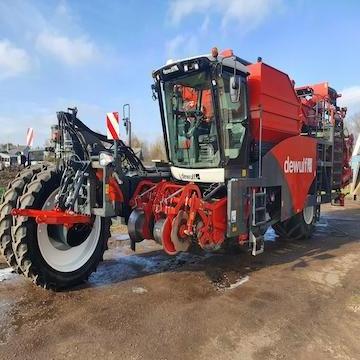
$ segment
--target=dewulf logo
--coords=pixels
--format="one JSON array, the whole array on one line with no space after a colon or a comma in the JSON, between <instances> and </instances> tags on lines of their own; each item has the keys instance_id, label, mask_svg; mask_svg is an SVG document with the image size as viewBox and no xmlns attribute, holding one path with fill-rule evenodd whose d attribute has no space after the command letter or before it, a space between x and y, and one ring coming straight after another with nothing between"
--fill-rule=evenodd
<instances>
[{"instance_id":1,"label":"dewulf logo","mask_svg":"<svg viewBox=\"0 0 360 360\"><path fill-rule=\"evenodd\" d=\"M313 169L312 170L312 165L313 159L311 158L303 158L303 160L290 160L289 156L288 156L284 163L284 172L287 173L312 173Z\"/></svg>"},{"instance_id":2,"label":"dewulf logo","mask_svg":"<svg viewBox=\"0 0 360 360\"><path fill-rule=\"evenodd\" d=\"M193 174L186 174L182 173L181 175L180 173L180 178L183 180L189 180L187 181L196 180L200 180L200 174L197 173Z\"/></svg>"}]
</instances>

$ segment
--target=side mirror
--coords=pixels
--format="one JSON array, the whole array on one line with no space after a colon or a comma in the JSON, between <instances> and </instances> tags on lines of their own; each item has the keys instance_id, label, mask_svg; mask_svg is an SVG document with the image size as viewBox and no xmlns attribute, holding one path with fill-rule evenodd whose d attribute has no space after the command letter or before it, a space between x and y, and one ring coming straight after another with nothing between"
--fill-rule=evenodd
<instances>
[{"instance_id":1,"label":"side mirror","mask_svg":"<svg viewBox=\"0 0 360 360\"><path fill-rule=\"evenodd\" d=\"M153 84L151 85L152 93L152 98L154 101L157 100L157 89L155 84Z\"/></svg>"},{"instance_id":2,"label":"side mirror","mask_svg":"<svg viewBox=\"0 0 360 360\"><path fill-rule=\"evenodd\" d=\"M238 76L232 76L231 75L229 84L230 88L229 91L232 104L233 103L239 102L240 96L240 88L241 90L240 77Z\"/></svg>"}]
</instances>

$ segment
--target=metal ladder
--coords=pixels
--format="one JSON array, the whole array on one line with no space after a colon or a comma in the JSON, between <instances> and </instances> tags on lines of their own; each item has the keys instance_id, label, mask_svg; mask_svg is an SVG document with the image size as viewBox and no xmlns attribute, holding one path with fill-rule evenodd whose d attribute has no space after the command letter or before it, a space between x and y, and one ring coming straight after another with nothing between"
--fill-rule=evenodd
<instances>
[{"instance_id":1,"label":"metal ladder","mask_svg":"<svg viewBox=\"0 0 360 360\"><path fill-rule=\"evenodd\" d=\"M333 155L332 153L333 161L332 183L332 189L336 189L341 187L342 177L343 154L343 140L340 133L335 133L334 136Z\"/></svg>"},{"instance_id":2,"label":"metal ladder","mask_svg":"<svg viewBox=\"0 0 360 360\"><path fill-rule=\"evenodd\" d=\"M266 189L261 190L263 191L256 192L254 188L252 195L252 227L257 227L266 224ZM264 236L262 235L257 236L250 230L249 243L251 248L251 252L253 256L255 256L264 252Z\"/></svg>"},{"instance_id":3,"label":"metal ladder","mask_svg":"<svg viewBox=\"0 0 360 360\"><path fill-rule=\"evenodd\" d=\"M334 147L334 127L324 115L323 122L324 120L324 125L322 126L322 130L316 133L316 137L318 142L317 147L317 166L316 189L317 196L322 197L317 200L321 200L321 202L331 202L332 190L333 162L334 155L333 151Z\"/></svg>"},{"instance_id":4,"label":"metal ladder","mask_svg":"<svg viewBox=\"0 0 360 360\"><path fill-rule=\"evenodd\" d=\"M206 200L210 198L215 192L225 185L223 184L225 183L211 183L208 188L205 189L203 193L203 198Z\"/></svg>"},{"instance_id":5,"label":"metal ladder","mask_svg":"<svg viewBox=\"0 0 360 360\"><path fill-rule=\"evenodd\" d=\"M264 225L266 222L266 188L262 191L256 192L254 188L252 195L252 226L255 226L253 227Z\"/></svg>"},{"instance_id":6,"label":"metal ladder","mask_svg":"<svg viewBox=\"0 0 360 360\"><path fill-rule=\"evenodd\" d=\"M322 144L318 144L317 147L317 156L318 154L317 169L316 188L316 193L320 195L323 187L323 164L325 160L325 146Z\"/></svg>"}]
</instances>

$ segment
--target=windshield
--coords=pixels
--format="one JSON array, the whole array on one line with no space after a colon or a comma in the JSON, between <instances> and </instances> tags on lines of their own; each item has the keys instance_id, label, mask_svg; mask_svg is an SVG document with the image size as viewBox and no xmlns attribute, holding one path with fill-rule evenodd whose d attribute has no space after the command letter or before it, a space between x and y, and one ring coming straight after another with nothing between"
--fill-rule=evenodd
<instances>
[{"instance_id":1,"label":"windshield","mask_svg":"<svg viewBox=\"0 0 360 360\"><path fill-rule=\"evenodd\" d=\"M210 76L207 72L197 72L197 73L179 78L173 81L168 81L163 84L163 101L165 104L166 123L170 149L170 160L175 166L184 167L200 168L209 167L218 167L220 160L218 137L216 126Z\"/></svg>"}]
</instances>

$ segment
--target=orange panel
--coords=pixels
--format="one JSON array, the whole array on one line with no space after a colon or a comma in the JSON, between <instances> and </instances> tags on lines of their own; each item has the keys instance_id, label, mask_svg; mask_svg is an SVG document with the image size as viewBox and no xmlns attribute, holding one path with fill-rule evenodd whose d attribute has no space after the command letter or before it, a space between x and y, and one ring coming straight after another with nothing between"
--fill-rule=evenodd
<instances>
[{"instance_id":1,"label":"orange panel","mask_svg":"<svg viewBox=\"0 0 360 360\"><path fill-rule=\"evenodd\" d=\"M300 212L304 207L309 190L312 183L316 176L317 162L317 142L315 139L305 136L297 136L286 139L274 147L270 152L276 159L282 172L282 176L284 177L290 192L294 213Z\"/></svg>"},{"instance_id":2,"label":"orange panel","mask_svg":"<svg viewBox=\"0 0 360 360\"><path fill-rule=\"evenodd\" d=\"M253 138L257 140L259 137L259 132L260 114L257 110L260 106L262 110L262 138L264 142L270 142L275 144L291 136L298 135L300 132L301 121L300 120L300 102L294 90L293 84L289 78L288 75L264 63L259 62L247 66L250 73L248 78L250 102L251 114L251 129Z\"/></svg>"}]
</instances>

